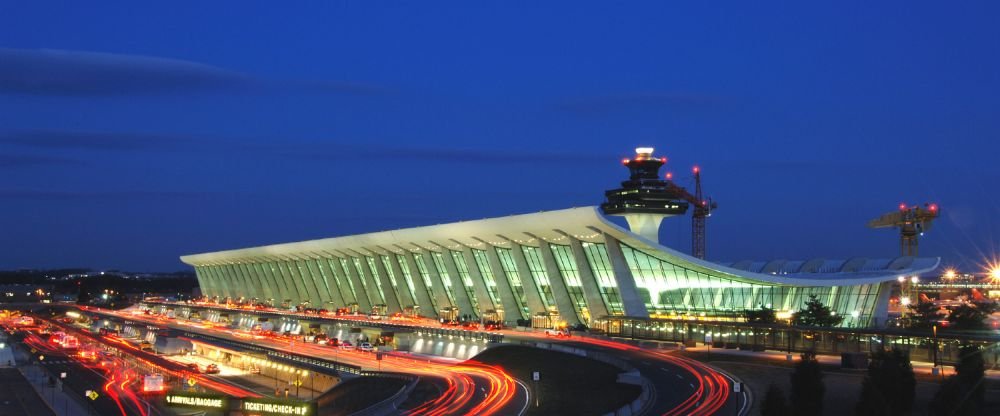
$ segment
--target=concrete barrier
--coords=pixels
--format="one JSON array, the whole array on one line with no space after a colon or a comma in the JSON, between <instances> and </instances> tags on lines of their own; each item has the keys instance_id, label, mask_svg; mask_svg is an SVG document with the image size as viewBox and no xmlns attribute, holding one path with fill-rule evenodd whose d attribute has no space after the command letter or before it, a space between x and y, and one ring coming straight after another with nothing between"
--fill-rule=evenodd
<instances>
[{"instance_id":1,"label":"concrete barrier","mask_svg":"<svg viewBox=\"0 0 1000 416\"><path fill-rule=\"evenodd\" d=\"M409 395L416 386L420 379L419 377L415 377L406 385L390 397L382 401L357 412L352 413L348 416L377 416L396 415L400 413L398 407L407 399Z\"/></svg>"}]
</instances>

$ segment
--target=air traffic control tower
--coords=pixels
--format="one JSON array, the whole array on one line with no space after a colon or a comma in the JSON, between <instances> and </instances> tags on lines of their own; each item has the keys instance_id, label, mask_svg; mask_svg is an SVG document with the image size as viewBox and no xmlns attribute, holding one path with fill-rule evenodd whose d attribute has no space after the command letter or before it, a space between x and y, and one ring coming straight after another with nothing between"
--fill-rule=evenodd
<instances>
[{"instance_id":1,"label":"air traffic control tower","mask_svg":"<svg viewBox=\"0 0 1000 416\"><path fill-rule=\"evenodd\" d=\"M671 182L660 177L659 170L668 160L664 157L657 158L653 156L654 149L650 147L636 147L636 156L630 159L626 158L621 162L631 170L629 180L621 182L621 188L605 191L606 201L600 206L605 215L624 216L631 231L654 242L659 242L658 231L663 217L686 214L689 204L682 199Z\"/></svg>"}]
</instances>

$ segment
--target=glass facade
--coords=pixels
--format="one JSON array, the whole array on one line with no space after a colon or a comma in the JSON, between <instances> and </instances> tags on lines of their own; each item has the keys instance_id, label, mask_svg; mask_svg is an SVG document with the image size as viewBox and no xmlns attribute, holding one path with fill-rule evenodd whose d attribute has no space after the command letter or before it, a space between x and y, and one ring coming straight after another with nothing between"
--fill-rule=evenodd
<instances>
[{"instance_id":1,"label":"glass facade","mask_svg":"<svg viewBox=\"0 0 1000 416\"><path fill-rule=\"evenodd\" d=\"M531 312L527 305L526 296L521 278L518 272L515 261L512 255L512 249L500 247L495 247L499 259L504 273L510 284L516 296L516 300L524 315L531 316Z\"/></svg>"},{"instance_id":2,"label":"glass facade","mask_svg":"<svg viewBox=\"0 0 1000 416\"><path fill-rule=\"evenodd\" d=\"M493 246L498 264L490 264L493 253L480 249L471 249L471 257L455 250L427 251L412 254L412 263L406 254L283 257L249 258L226 264L205 264L194 267L203 293L210 297L244 299L289 306L304 305L332 310L353 303L364 305L386 304L386 296L398 298L400 308L416 305L424 316L431 316L450 306L460 307L462 314L478 316L481 304L503 305L497 279L506 279L513 293L513 302L508 298L508 305L516 305L520 313L505 313L509 319L519 316L532 317L544 312L557 312L566 319L579 318L582 323L598 323L604 316L590 316L596 310L607 310L610 318L627 315L623 298L630 299L631 311L644 308L653 319L740 319L745 310L768 307L784 313L799 310L811 294L845 318L843 326L866 326L870 324L884 285L879 282L846 286L820 286L822 280L812 280L813 287L758 280L732 273L716 271L683 259L673 262L670 254L639 249L620 242L620 257L613 260L608 245L600 242L581 242L583 258L574 258L582 252L569 245L549 244L538 247L525 245ZM615 264L630 271L636 290L625 297L615 273ZM481 276L489 300L477 299L473 276ZM552 282L564 284L569 299L555 299ZM544 310L530 310L528 299L536 303L540 300ZM595 284L581 280L593 278ZM600 294L590 293L595 287Z\"/></svg>"},{"instance_id":3,"label":"glass facade","mask_svg":"<svg viewBox=\"0 0 1000 416\"><path fill-rule=\"evenodd\" d=\"M459 275L458 278L467 294L474 309L473 313L477 314L481 311L478 300L475 294L472 280L469 271L469 266L465 261L463 253L458 251L450 251L456 266Z\"/></svg>"},{"instance_id":4,"label":"glass facade","mask_svg":"<svg viewBox=\"0 0 1000 416\"><path fill-rule=\"evenodd\" d=\"M539 291L543 299L549 310L554 310L556 307L555 299L551 287L547 273L545 269L539 248L527 246L522 246L522 250L524 254L531 274L537 286L535 289Z\"/></svg>"}]
</instances>

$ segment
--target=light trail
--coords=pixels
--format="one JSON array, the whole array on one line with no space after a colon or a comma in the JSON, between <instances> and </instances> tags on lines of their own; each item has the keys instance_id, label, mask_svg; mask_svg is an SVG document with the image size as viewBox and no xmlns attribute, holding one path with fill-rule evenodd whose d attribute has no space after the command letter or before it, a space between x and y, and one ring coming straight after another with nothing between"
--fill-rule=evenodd
<instances>
[{"instance_id":1,"label":"light trail","mask_svg":"<svg viewBox=\"0 0 1000 416\"><path fill-rule=\"evenodd\" d=\"M382 371L403 373L446 380L446 387L438 397L421 404L406 413L414 415L439 415L462 414L493 415L501 413L513 400L517 392L515 380L501 368L471 361L459 364L445 363L432 360L419 360L390 353L385 355L380 365ZM312 356L360 366L373 370L379 366L374 353L357 351L339 351L327 346L297 341L292 348L288 340L278 340L267 337L261 338L254 337L254 343L282 352ZM240 341L246 341L248 334L242 331L202 324L190 324L175 320L166 322L143 315L127 315L109 311L100 312L126 319L151 322L163 325L186 325L185 330ZM483 398L479 401L472 402L478 392L476 380L481 380L487 387ZM201 341L188 339L193 342Z\"/></svg>"}]
</instances>

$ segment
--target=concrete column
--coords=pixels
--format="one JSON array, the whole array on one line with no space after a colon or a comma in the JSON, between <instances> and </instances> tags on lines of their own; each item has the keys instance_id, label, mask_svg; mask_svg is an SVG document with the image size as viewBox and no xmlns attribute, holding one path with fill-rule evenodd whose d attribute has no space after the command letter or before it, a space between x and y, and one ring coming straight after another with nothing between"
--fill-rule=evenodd
<instances>
[{"instance_id":1,"label":"concrete column","mask_svg":"<svg viewBox=\"0 0 1000 416\"><path fill-rule=\"evenodd\" d=\"M235 295L234 301L238 301L240 297L248 298L252 297L251 291L252 287L249 280L244 271L244 265L242 261L233 265L235 275L237 284L235 288Z\"/></svg>"},{"instance_id":2,"label":"concrete column","mask_svg":"<svg viewBox=\"0 0 1000 416\"><path fill-rule=\"evenodd\" d=\"M263 295L262 290L262 285L257 274L253 272L251 261L241 264L241 269L246 279L250 300L254 298L260 299Z\"/></svg>"},{"instance_id":3,"label":"concrete column","mask_svg":"<svg viewBox=\"0 0 1000 416\"><path fill-rule=\"evenodd\" d=\"M528 320L537 313L544 312L548 312L548 308L541 296L537 284L525 257L522 246L512 242L512 248L511 253L524 289L526 299L529 310Z\"/></svg>"},{"instance_id":4,"label":"concrete column","mask_svg":"<svg viewBox=\"0 0 1000 416\"><path fill-rule=\"evenodd\" d=\"M194 267L198 284L199 291L204 295L207 287L205 283L206 278L204 274L203 268L204 266L195 265Z\"/></svg>"},{"instance_id":5,"label":"concrete column","mask_svg":"<svg viewBox=\"0 0 1000 416\"><path fill-rule=\"evenodd\" d=\"M397 284L397 293L399 294L400 306L404 308L408 306L419 306L414 298L414 294L410 291L410 287L407 283L407 278L403 272L396 258L396 254L389 251L385 258L389 264L389 271L395 279Z\"/></svg>"},{"instance_id":6,"label":"concrete column","mask_svg":"<svg viewBox=\"0 0 1000 416\"><path fill-rule=\"evenodd\" d=\"M360 267L354 266L360 269L360 276L367 285L366 287L366 291L373 307L375 304L386 304L384 298L384 294L380 289L378 284L375 279L364 255L361 255L355 259L359 261Z\"/></svg>"},{"instance_id":7,"label":"concrete column","mask_svg":"<svg viewBox=\"0 0 1000 416\"><path fill-rule=\"evenodd\" d=\"M207 281L209 285L211 296L218 296L220 297L225 296L221 288L221 280L222 278L221 269L224 265L213 265L210 269L210 277Z\"/></svg>"},{"instance_id":8,"label":"concrete column","mask_svg":"<svg viewBox=\"0 0 1000 416\"><path fill-rule=\"evenodd\" d=\"M459 308L460 314L470 314L475 317L478 317L480 313L473 304L465 288L465 284L460 275L450 250L442 247L442 251L441 256L447 270L446 271L451 281L455 298Z\"/></svg>"},{"instance_id":9,"label":"concrete column","mask_svg":"<svg viewBox=\"0 0 1000 416\"><path fill-rule=\"evenodd\" d=\"M296 259L294 263L300 276L303 278L311 308L322 308L326 300L330 299L329 292L323 287L323 283L319 282L319 276L313 274L305 260L301 259Z\"/></svg>"},{"instance_id":10,"label":"concrete column","mask_svg":"<svg viewBox=\"0 0 1000 416\"><path fill-rule=\"evenodd\" d=\"M406 296L405 302L401 297L401 302L403 307L410 306L418 306L422 310L426 306L420 303L417 296L422 284L418 287L417 283L421 279L414 280L412 276L404 272L400 264L402 254L391 253L386 256L391 270L399 285L405 289L401 292ZM409 282L413 282L413 290L411 291Z\"/></svg>"},{"instance_id":11,"label":"concrete column","mask_svg":"<svg viewBox=\"0 0 1000 416\"><path fill-rule=\"evenodd\" d=\"M431 300L430 294L431 290L427 286L412 253L406 250L402 255L402 260L406 262L407 268L410 272L410 277L414 284L416 300L421 309L421 315L429 317L438 317L438 311L434 308L434 304ZM444 293L445 302L441 304L441 297L436 297L438 305L445 306L450 305L443 286L438 288L438 292Z\"/></svg>"},{"instance_id":12,"label":"concrete column","mask_svg":"<svg viewBox=\"0 0 1000 416\"><path fill-rule=\"evenodd\" d=\"M636 283L622 251L619 241L608 234L604 233L604 238L608 254L612 267L617 285L622 301L625 315L630 317L649 318L649 313L644 303L638 294Z\"/></svg>"},{"instance_id":13,"label":"concrete column","mask_svg":"<svg viewBox=\"0 0 1000 416\"><path fill-rule=\"evenodd\" d=\"M263 289L264 295L261 301L263 302L268 299L276 299L280 296L277 291L275 284L268 274L267 269L269 269L266 259L257 259L253 265L253 269L258 277L258 279L261 283Z\"/></svg>"},{"instance_id":14,"label":"concrete column","mask_svg":"<svg viewBox=\"0 0 1000 416\"><path fill-rule=\"evenodd\" d=\"M353 258L348 257L345 259L348 263L347 271L356 291L357 295L356 299L358 304L359 310L366 313L371 311L372 303L366 290L362 282L363 277L359 275L353 263Z\"/></svg>"},{"instance_id":15,"label":"concrete column","mask_svg":"<svg viewBox=\"0 0 1000 416\"><path fill-rule=\"evenodd\" d=\"M339 289L343 302L343 304L337 306L339 307L346 307L348 304L357 302L354 292L352 292L349 279L349 276L345 275L338 258L324 258L317 261L321 264L325 264L329 271L330 275L334 277L336 284Z\"/></svg>"},{"instance_id":16,"label":"concrete column","mask_svg":"<svg viewBox=\"0 0 1000 416\"><path fill-rule=\"evenodd\" d=\"M290 298L290 293L284 284L284 280L277 267L278 262L274 259L268 257L268 261L264 264L262 268L264 271L266 276L268 276L274 288L275 288L273 300L275 306L279 305L286 299Z\"/></svg>"},{"instance_id":17,"label":"concrete column","mask_svg":"<svg viewBox=\"0 0 1000 416\"><path fill-rule=\"evenodd\" d=\"M374 262L378 277L382 285L382 290L384 294L385 300L389 313L402 312L401 302L403 289L397 287L392 284L389 274L379 254L375 253L372 258Z\"/></svg>"},{"instance_id":18,"label":"concrete column","mask_svg":"<svg viewBox=\"0 0 1000 416\"><path fill-rule=\"evenodd\" d=\"M481 310L480 312L484 312L490 309L496 309L498 305L494 305L486 286L485 280L476 262L473 254L471 248L463 245L462 254L466 263L470 278L473 283L473 287Z\"/></svg>"},{"instance_id":19,"label":"concrete column","mask_svg":"<svg viewBox=\"0 0 1000 416\"><path fill-rule=\"evenodd\" d=\"M211 266L197 266L196 269L196 275L198 279L199 283L199 288L203 296L209 297L214 296L211 292L212 291L211 282L210 270Z\"/></svg>"},{"instance_id":20,"label":"concrete column","mask_svg":"<svg viewBox=\"0 0 1000 416\"><path fill-rule=\"evenodd\" d=\"M605 303L595 276L585 252L582 246L582 242L572 236L566 235L570 242L571 250L576 264L579 271L579 275L583 289L584 297L587 303L591 318L595 319L609 315L608 309Z\"/></svg>"},{"instance_id":21,"label":"concrete column","mask_svg":"<svg viewBox=\"0 0 1000 416\"><path fill-rule=\"evenodd\" d=\"M540 245L540 251L549 281L560 317L572 326L581 323L580 319L578 315L561 274L549 243L537 237Z\"/></svg>"},{"instance_id":22,"label":"concrete column","mask_svg":"<svg viewBox=\"0 0 1000 416\"><path fill-rule=\"evenodd\" d=\"M343 297L336 280L335 276L331 270L327 270L330 265L324 257L311 260L311 267L315 270L315 274L320 276L329 296L329 301L316 307L321 308L328 309L332 311L338 307L342 307L346 305ZM327 306L331 304L333 306Z\"/></svg>"},{"instance_id":23,"label":"concrete column","mask_svg":"<svg viewBox=\"0 0 1000 416\"><path fill-rule=\"evenodd\" d=\"M294 289L293 294L292 301L289 307L292 307L308 299L309 299L309 292L305 287L305 280L302 276L298 274L297 267L295 264L293 259L287 257L283 257L280 263L281 267L280 268L288 282L290 282L290 286Z\"/></svg>"},{"instance_id":24,"label":"concrete column","mask_svg":"<svg viewBox=\"0 0 1000 416\"><path fill-rule=\"evenodd\" d=\"M457 302L453 303L447 292L445 281L446 277L441 275L437 267L433 257L434 253L428 250L421 253L421 259L425 267L433 286L437 288L434 293L439 308L451 306L458 307ZM416 256L413 255L414 262L416 263Z\"/></svg>"},{"instance_id":25,"label":"concrete column","mask_svg":"<svg viewBox=\"0 0 1000 416\"><path fill-rule=\"evenodd\" d=\"M221 298L228 297L230 296L229 287L231 286L229 282L229 269L230 265L224 264L219 267L217 276L216 283L218 293Z\"/></svg>"},{"instance_id":26,"label":"concrete column","mask_svg":"<svg viewBox=\"0 0 1000 416\"><path fill-rule=\"evenodd\" d=\"M486 252L489 265L497 285L497 290L503 306L505 315L505 321L513 322L524 317L524 312L520 307L518 302L517 295L513 290L509 279L504 271L495 247L487 244Z\"/></svg>"}]
</instances>

